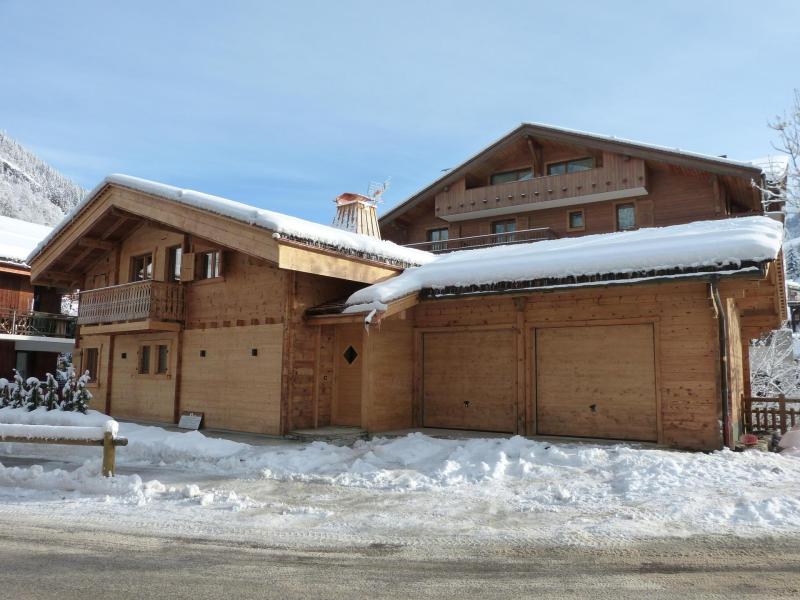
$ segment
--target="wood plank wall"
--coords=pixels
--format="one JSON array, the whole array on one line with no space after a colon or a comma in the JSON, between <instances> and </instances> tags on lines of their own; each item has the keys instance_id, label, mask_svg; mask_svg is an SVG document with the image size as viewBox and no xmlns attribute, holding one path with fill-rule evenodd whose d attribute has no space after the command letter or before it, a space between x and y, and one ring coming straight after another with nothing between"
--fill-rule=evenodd
<instances>
[{"instance_id":1,"label":"wood plank wall","mask_svg":"<svg viewBox=\"0 0 800 600\"><path fill-rule=\"evenodd\" d=\"M517 328L524 341L518 345L525 371L532 371L532 334L537 326L595 324L652 323L655 329L658 391L660 398L660 442L671 446L700 449L720 448L721 442L719 420L721 416L718 325L707 282L685 282L533 293L522 297L501 296L427 301L409 311L409 321L417 331L504 326ZM366 422L372 431L407 426L420 411L418 390L413 393L415 377L398 358L408 352L408 341L400 332L410 325L400 323L396 316L382 321L380 329L371 329L369 348L374 353L367 358L371 380L366 385L371 394L364 400L369 415L378 415L387 410L395 411L385 422L371 416ZM732 357L733 394L739 395L747 385L746 353L749 338L774 325L776 317L761 313L750 319L741 307L764 306L774 301L775 287L768 281L740 280L725 280L720 289L724 300L736 299L730 307L741 315L741 330L732 317L732 338L741 350ZM537 431L535 416L535 391L528 376L522 396L525 404L519 411L525 421L518 432L532 434ZM457 357L460 351L454 347L453 354ZM414 402L409 406L409 393ZM733 415L738 418L739 406Z\"/></svg>"}]
</instances>

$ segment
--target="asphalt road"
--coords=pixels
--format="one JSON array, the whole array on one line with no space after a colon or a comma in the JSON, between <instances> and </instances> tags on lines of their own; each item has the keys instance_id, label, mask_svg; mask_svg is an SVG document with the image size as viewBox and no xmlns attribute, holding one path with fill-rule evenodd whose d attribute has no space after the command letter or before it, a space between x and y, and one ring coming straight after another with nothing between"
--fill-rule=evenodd
<instances>
[{"instance_id":1,"label":"asphalt road","mask_svg":"<svg viewBox=\"0 0 800 600\"><path fill-rule=\"evenodd\" d=\"M296 548L251 544L90 531L4 522L0 524L0 597L14 599L158 598L227 599L254 598L298 599L319 598L593 598L648 598L800 598L800 544L790 539L739 540L730 538L697 538L655 541L602 549L563 547L490 547L446 558L415 556L416 550L402 546L368 546L361 548Z\"/></svg>"}]
</instances>

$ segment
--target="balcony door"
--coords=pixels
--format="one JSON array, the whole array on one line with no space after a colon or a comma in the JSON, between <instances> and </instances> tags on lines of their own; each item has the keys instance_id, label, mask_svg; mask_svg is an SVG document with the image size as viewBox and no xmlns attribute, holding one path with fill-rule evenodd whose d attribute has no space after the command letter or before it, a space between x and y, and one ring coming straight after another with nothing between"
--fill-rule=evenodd
<instances>
[{"instance_id":1,"label":"balcony door","mask_svg":"<svg viewBox=\"0 0 800 600\"><path fill-rule=\"evenodd\" d=\"M152 253L136 256L131 259L130 281L132 282L152 280L153 276L153 257Z\"/></svg>"}]
</instances>

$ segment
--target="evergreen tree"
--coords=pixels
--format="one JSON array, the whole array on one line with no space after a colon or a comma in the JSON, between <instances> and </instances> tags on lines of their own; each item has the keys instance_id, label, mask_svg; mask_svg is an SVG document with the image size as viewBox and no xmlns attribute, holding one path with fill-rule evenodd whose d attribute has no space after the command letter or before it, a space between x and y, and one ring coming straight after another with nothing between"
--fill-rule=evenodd
<instances>
[{"instance_id":1,"label":"evergreen tree","mask_svg":"<svg viewBox=\"0 0 800 600\"><path fill-rule=\"evenodd\" d=\"M88 370L78 380L73 395L73 406L72 410L86 414L92 396L86 386L90 379L90 374Z\"/></svg>"},{"instance_id":2,"label":"evergreen tree","mask_svg":"<svg viewBox=\"0 0 800 600\"><path fill-rule=\"evenodd\" d=\"M22 377L15 368L14 371L14 382L12 385L10 396L10 406L13 408L20 408L26 405L27 399L27 391L25 383Z\"/></svg>"},{"instance_id":3,"label":"evergreen tree","mask_svg":"<svg viewBox=\"0 0 800 600\"><path fill-rule=\"evenodd\" d=\"M61 410L66 411L70 411L74 410L74 397L76 389L76 382L74 369L69 369L67 373L67 379L61 391L62 400L61 405Z\"/></svg>"},{"instance_id":4,"label":"evergreen tree","mask_svg":"<svg viewBox=\"0 0 800 600\"><path fill-rule=\"evenodd\" d=\"M44 385L44 404L48 411L58 408L60 404L58 392L58 383L51 373L46 373L46 382Z\"/></svg>"},{"instance_id":5,"label":"evergreen tree","mask_svg":"<svg viewBox=\"0 0 800 600\"><path fill-rule=\"evenodd\" d=\"M9 406L11 402L10 397L11 385L8 380L4 378L0 378L0 408L4 408Z\"/></svg>"},{"instance_id":6,"label":"evergreen tree","mask_svg":"<svg viewBox=\"0 0 800 600\"><path fill-rule=\"evenodd\" d=\"M40 381L36 378L31 377L26 382L27 391L26 393L27 407L30 412L42 406L44 400Z\"/></svg>"}]
</instances>

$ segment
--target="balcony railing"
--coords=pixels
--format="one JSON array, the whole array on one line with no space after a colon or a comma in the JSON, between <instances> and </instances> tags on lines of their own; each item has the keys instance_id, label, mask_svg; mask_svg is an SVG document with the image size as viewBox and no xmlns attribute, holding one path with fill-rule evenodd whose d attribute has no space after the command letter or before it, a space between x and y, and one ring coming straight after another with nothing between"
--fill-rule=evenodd
<instances>
[{"instance_id":1,"label":"balcony railing","mask_svg":"<svg viewBox=\"0 0 800 600\"><path fill-rule=\"evenodd\" d=\"M78 315L78 325L93 325L146 320L169 321L182 321L184 317L183 287L176 284L149 280L84 291L80 293Z\"/></svg>"},{"instance_id":2,"label":"balcony railing","mask_svg":"<svg viewBox=\"0 0 800 600\"><path fill-rule=\"evenodd\" d=\"M76 318L71 316L33 311L19 311L12 309L0 309L0 333L15 335L45 337L68 338L74 338Z\"/></svg>"},{"instance_id":3,"label":"balcony railing","mask_svg":"<svg viewBox=\"0 0 800 600\"><path fill-rule=\"evenodd\" d=\"M440 253L466 249L532 242L558 238L557 234L551 229L547 227L529 229L506 233L488 234L435 241L420 242L406 245L408 247L429 251L435 253Z\"/></svg>"},{"instance_id":4,"label":"balcony railing","mask_svg":"<svg viewBox=\"0 0 800 600\"><path fill-rule=\"evenodd\" d=\"M502 209L506 215L517 206L520 211L534 210L537 205L548 206L559 205L568 199L606 200L646 193L646 169L644 160L633 158L624 160L620 157L609 156L604 166L579 172L539 177L533 179L467 189L454 187L447 191L437 194L435 201L435 215L448 220L459 220L480 217L479 212Z\"/></svg>"}]
</instances>

